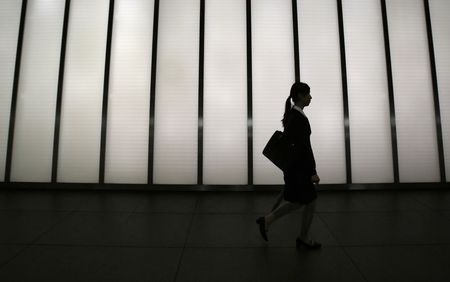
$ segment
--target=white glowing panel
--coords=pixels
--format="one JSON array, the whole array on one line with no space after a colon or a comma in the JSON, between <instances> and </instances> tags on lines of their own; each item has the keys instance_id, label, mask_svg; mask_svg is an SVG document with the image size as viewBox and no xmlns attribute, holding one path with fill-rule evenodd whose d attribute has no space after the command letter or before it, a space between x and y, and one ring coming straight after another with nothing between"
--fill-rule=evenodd
<instances>
[{"instance_id":1,"label":"white glowing panel","mask_svg":"<svg viewBox=\"0 0 450 282\"><path fill-rule=\"evenodd\" d=\"M397 135L399 158L399 176L401 182L431 182L440 181L435 118L427 36L423 0L392 0L387 2L387 10L392 60L393 80L396 113Z\"/></svg>"},{"instance_id":2,"label":"white glowing panel","mask_svg":"<svg viewBox=\"0 0 450 282\"><path fill-rule=\"evenodd\" d=\"M344 126L343 100L339 34L337 8L336 0L299 0L298 5L299 31L300 69L301 81L308 83L311 89L312 100L310 106L304 109L309 119L312 131L311 140L317 167L317 172L321 179L321 183L346 183L346 175L345 145Z\"/></svg>"},{"instance_id":3,"label":"white glowing panel","mask_svg":"<svg viewBox=\"0 0 450 282\"><path fill-rule=\"evenodd\" d=\"M281 171L262 155L263 148L275 130L282 130L281 120L283 116L285 101L289 95L290 87L295 81L292 12L292 1L288 0L259 0L252 2L252 21L253 97L253 146L254 184L283 184L283 176Z\"/></svg>"},{"instance_id":4,"label":"white glowing panel","mask_svg":"<svg viewBox=\"0 0 450 282\"><path fill-rule=\"evenodd\" d=\"M246 0L210 0L206 2L205 39L204 105L204 128L203 153L204 159L203 166L204 184L247 184L247 97L246 32Z\"/></svg>"},{"instance_id":5,"label":"white glowing panel","mask_svg":"<svg viewBox=\"0 0 450 282\"><path fill-rule=\"evenodd\" d=\"M166 0L160 2L159 15L158 54L156 82L155 113L154 158L154 183L165 184L197 184L197 160L198 106L199 42L200 1L196 0Z\"/></svg>"},{"instance_id":6,"label":"white glowing panel","mask_svg":"<svg viewBox=\"0 0 450 282\"><path fill-rule=\"evenodd\" d=\"M115 1L114 27L113 31L108 110L108 118L105 165L105 182L114 183L147 183L148 159L148 145L150 98L151 65L152 51L153 19L154 1L142 0L131 1L125 0Z\"/></svg>"},{"instance_id":7,"label":"white glowing panel","mask_svg":"<svg viewBox=\"0 0 450 282\"><path fill-rule=\"evenodd\" d=\"M8 138L9 127L11 107L11 102L15 68L16 54L18 39L22 1L12 0L4 0L0 2L0 36L1 40L0 49L0 181L4 181Z\"/></svg>"},{"instance_id":8,"label":"white glowing panel","mask_svg":"<svg viewBox=\"0 0 450 282\"><path fill-rule=\"evenodd\" d=\"M65 1L55 0L36 0L28 2L23 45L17 105L11 176L11 181L50 182L51 174L56 103L62 31Z\"/></svg>"},{"instance_id":9,"label":"white glowing panel","mask_svg":"<svg viewBox=\"0 0 450 282\"><path fill-rule=\"evenodd\" d=\"M106 42L108 22L109 0L75 0L71 2L67 39L66 54L60 130L58 170L57 182L98 182L99 170L100 146L104 74Z\"/></svg>"},{"instance_id":10,"label":"white glowing panel","mask_svg":"<svg viewBox=\"0 0 450 282\"><path fill-rule=\"evenodd\" d=\"M345 35L348 93L351 151L352 179L353 183L385 183L394 181L392 153L389 102L385 57L385 49L380 0L348 0L343 2L343 12Z\"/></svg>"},{"instance_id":11,"label":"white glowing panel","mask_svg":"<svg viewBox=\"0 0 450 282\"><path fill-rule=\"evenodd\" d=\"M446 174L447 181L450 181L450 37L449 33L450 21L450 1L446 0L431 0L429 3L430 7L431 21L432 25L436 65L438 86L442 128Z\"/></svg>"}]
</instances>

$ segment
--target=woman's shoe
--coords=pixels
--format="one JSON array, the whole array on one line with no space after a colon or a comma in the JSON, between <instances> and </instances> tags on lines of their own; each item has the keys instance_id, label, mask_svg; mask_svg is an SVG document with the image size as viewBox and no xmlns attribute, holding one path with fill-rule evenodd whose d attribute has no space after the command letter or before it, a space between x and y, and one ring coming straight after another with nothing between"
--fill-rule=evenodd
<instances>
[{"instance_id":1,"label":"woman's shoe","mask_svg":"<svg viewBox=\"0 0 450 282\"><path fill-rule=\"evenodd\" d=\"M259 230L262 236L265 241L268 241L267 235L266 228L265 218L263 217L259 217L256 221L256 222L259 226Z\"/></svg>"},{"instance_id":2,"label":"woman's shoe","mask_svg":"<svg viewBox=\"0 0 450 282\"><path fill-rule=\"evenodd\" d=\"M320 243L313 240L310 240L306 241L306 242L299 238L297 238L296 241L296 247L299 248L303 246L304 247L308 249L313 250L319 249L321 248L321 244Z\"/></svg>"}]
</instances>

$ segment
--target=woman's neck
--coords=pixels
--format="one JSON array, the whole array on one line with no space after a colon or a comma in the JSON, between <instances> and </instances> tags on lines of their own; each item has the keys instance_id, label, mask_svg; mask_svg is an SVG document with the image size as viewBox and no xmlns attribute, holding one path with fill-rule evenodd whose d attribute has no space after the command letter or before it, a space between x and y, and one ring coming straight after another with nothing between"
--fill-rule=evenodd
<instances>
[{"instance_id":1,"label":"woman's neck","mask_svg":"<svg viewBox=\"0 0 450 282\"><path fill-rule=\"evenodd\" d=\"M300 104L293 104L296 106L302 109L303 110L305 106Z\"/></svg>"}]
</instances>

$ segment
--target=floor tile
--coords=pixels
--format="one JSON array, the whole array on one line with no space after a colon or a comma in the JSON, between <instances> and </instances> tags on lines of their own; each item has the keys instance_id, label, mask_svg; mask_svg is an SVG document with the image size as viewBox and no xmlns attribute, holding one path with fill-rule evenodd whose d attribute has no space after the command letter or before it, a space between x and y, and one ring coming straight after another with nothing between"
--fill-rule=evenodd
<instances>
[{"instance_id":1,"label":"floor tile","mask_svg":"<svg viewBox=\"0 0 450 282\"><path fill-rule=\"evenodd\" d=\"M320 194L319 192L319 197L317 201L317 212L339 212L378 211L413 211L417 210L420 211L429 209L406 191L337 191L335 192L331 192Z\"/></svg>"},{"instance_id":2,"label":"floor tile","mask_svg":"<svg viewBox=\"0 0 450 282\"><path fill-rule=\"evenodd\" d=\"M0 211L8 210L13 211L29 211L33 210L46 211L69 211L77 209L80 204L80 192L62 191L19 191L9 190L7 191L0 191Z\"/></svg>"},{"instance_id":3,"label":"floor tile","mask_svg":"<svg viewBox=\"0 0 450 282\"><path fill-rule=\"evenodd\" d=\"M318 191L318 197L316 201L316 212L336 212L355 211L361 208L361 204L356 200L352 193L347 192L331 191L333 192L325 191Z\"/></svg>"},{"instance_id":4,"label":"floor tile","mask_svg":"<svg viewBox=\"0 0 450 282\"><path fill-rule=\"evenodd\" d=\"M280 192L234 192L230 193L224 192L207 192L199 195L199 197L196 212L201 213L266 213L270 211L276 200Z\"/></svg>"},{"instance_id":5,"label":"floor tile","mask_svg":"<svg viewBox=\"0 0 450 282\"><path fill-rule=\"evenodd\" d=\"M341 281L364 282L363 278L343 251L338 247L327 247L317 251L299 251L294 248L189 248L185 250L176 282L201 282L205 281L224 282L243 282L254 281L267 282L272 281L276 282L281 281L285 282L312 281L317 282L324 281Z\"/></svg>"},{"instance_id":6,"label":"floor tile","mask_svg":"<svg viewBox=\"0 0 450 282\"><path fill-rule=\"evenodd\" d=\"M144 246L175 247L182 247L186 242L192 218L192 214L132 214L127 222L126 233L122 241L122 242L129 245Z\"/></svg>"},{"instance_id":7,"label":"floor tile","mask_svg":"<svg viewBox=\"0 0 450 282\"><path fill-rule=\"evenodd\" d=\"M448 190L444 190L422 191L418 191L414 193L414 197L419 201L431 209L438 210L450 210L450 189Z\"/></svg>"},{"instance_id":8,"label":"floor tile","mask_svg":"<svg viewBox=\"0 0 450 282\"><path fill-rule=\"evenodd\" d=\"M140 212L175 213L192 213L195 211L195 207L198 197L197 193L192 193L186 192L182 193L178 192L161 193L143 193L140 200L135 212Z\"/></svg>"},{"instance_id":9,"label":"floor tile","mask_svg":"<svg viewBox=\"0 0 450 282\"><path fill-rule=\"evenodd\" d=\"M31 282L40 281L53 282L90 281L94 282L107 281L139 282L144 281L174 281L176 271L181 253L181 249L173 248L124 248L102 247L83 247L77 246L73 247L61 246L33 246L23 252L0 270L0 281L15 282Z\"/></svg>"},{"instance_id":10,"label":"floor tile","mask_svg":"<svg viewBox=\"0 0 450 282\"><path fill-rule=\"evenodd\" d=\"M106 212L110 211L117 212L131 212L135 210L139 204L143 196L143 194L139 192L115 191L84 191L85 193L79 195L80 203L76 210L79 211L97 211Z\"/></svg>"},{"instance_id":11,"label":"floor tile","mask_svg":"<svg viewBox=\"0 0 450 282\"><path fill-rule=\"evenodd\" d=\"M441 214L447 218L450 219L450 210L448 211L442 211Z\"/></svg>"},{"instance_id":12,"label":"floor tile","mask_svg":"<svg viewBox=\"0 0 450 282\"><path fill-rule=\"evenodd\" d=\"M0 270L2 266L9 261L14 257L21 251L25 248L26 248L26 245L0 245Z\"/></svg>"},{"instance_id":13,"label":"floor tile","mask_svg":"<svg viewBox=\"0 0 450 282\"><path fill-rule=\"evenodd\" d=\"M448 262L450 258L450 211L448 207L450 191L320 191L310 236L324 244L320 251L309 251L295 248L295 239L300 231L302 211L298 210L276 221L268 231L269 243L261 238L255 219L269 212L278 195L277 191L253 192L97 191L8 191L0 191L0 281L193 281L197 282L208 281L320 281L396 281L450 281Z\"/></svg>"},{"instance_id":14,"label":"floor tile","mask_svg":"<svg viewBox=\"0 0 450 282\"><path fill-rule=\"evenodd\" d=\"M421 282L425 281L442 282L450 281L450 270L449 266L450 258L450 245L413 246L388 246L366 247L347 247L346 250L365 277L370 282Z\"/></svg>"},{"instance_id":15,"label":"floor tile","mask_svg":"<svg viewBox=\"0 0 450 282\"><path fill-rule=\"evenodd\" d=\"M138 214L116 213L102 213L78 212L72 214L63 222L56 226L41 238L37 243L46 244L65 244L88 245L114 245L137 246L171 246L169 247L183 246L187 236L191 215L169 214Z\"/></svg>"},{"instance_id":16,"label":"floor tile","mask_svg":"<svg viewBox=\"0 0 450 282\"><path fill-rule=\"evenodd\" d=\"M48 230L63 219L63 218L69 214L66 212L32 211L0 211L0 225L2 228L0 232L0 244L24 244L31 243Z\"/></svg>"},{"instance_id":17,"label":"floor tile","mask_svg":"<svg viewBox=\"0 0 450 282\"><path fill-rule=\"evenodd\" d=\"M188 242L188 246L195 247L254 247L267 245L267 243L261 238L255 216L246 214L202 214L195 217L192 226ZM301 214L289 214L272 224L268 233L269 241L268 246L287 246L291 247L295 246L295 239L300 232L301 220ZM310 231L311 236L324 244L331 245L336 245L335 241L319 217L315 217Z\"/></svg>"},{"instance_id":18,"label":"floor tile","mask_svg":"<svg viewBox=\"0 0 450 282\"><path fill-rule=\"evenodd\" d=\"M450 243L450 225L441 214L434 212L413 212L409 211L407 212L373 213L325 213L319 214L330 231L339 243L344 245L383 244L391 245L394 244L420 244L443 243Z\"/></svg>"}]
</instances>

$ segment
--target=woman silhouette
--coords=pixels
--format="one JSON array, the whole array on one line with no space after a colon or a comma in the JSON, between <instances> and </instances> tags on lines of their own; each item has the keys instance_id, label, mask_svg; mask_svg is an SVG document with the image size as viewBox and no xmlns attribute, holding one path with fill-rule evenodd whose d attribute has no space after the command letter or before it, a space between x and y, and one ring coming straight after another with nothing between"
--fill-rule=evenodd
<instances>
[{"instance_id":1,"label":"woman silhouette","mask_svg":"<svg viewBox=\"0 0 450 282\"><path fill-rule=\"evenodd\" d=\"M321 181L317 174L315 162L310 140L311 129L308 119L302 109L311 103L310 87L306 83L296 82L291 86L290 95L285 102L285 112L282 121L284 131L283 135L289 141L292 146L292 152L289 157L287 169L283 170L285 184L283 195L285 202L274 209L268 214L257 219L260 232L264 240L268 241L267 234L269 226L276 220L285 215L299 208L304 207L301 231L296 240L296 246L299 247L303 246L309 249L318 249L322 245L308 237L309 230L311 225L315 209L315 202L317 195L314 183L317 184ZM295 105L291 107L291 98Z\"/></svg>"}]
</instances>

